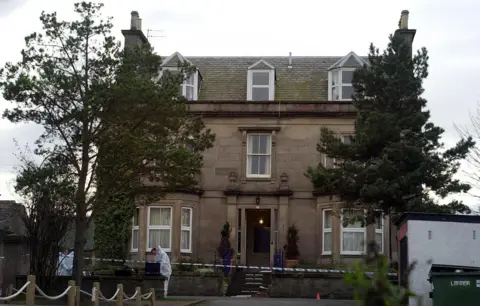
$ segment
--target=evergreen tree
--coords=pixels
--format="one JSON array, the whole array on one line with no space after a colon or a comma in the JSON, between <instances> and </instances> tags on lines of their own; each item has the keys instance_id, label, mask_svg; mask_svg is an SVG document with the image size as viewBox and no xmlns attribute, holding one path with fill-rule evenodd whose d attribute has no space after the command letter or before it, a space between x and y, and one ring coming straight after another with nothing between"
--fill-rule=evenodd
<instances>
[{"instance_id":1,"label":"evergreen tree","mask_svg":"<svg viewBox=\"0 0 480 306\"><path fill-rule=\"evenodd\" d=\"M386 213L399 213L407 211L462 212L469 212L468 207L457 201L444 205L438 205L432 194L444 199L448 194L467 192L471 186L453 178L460 164L474 144L471 137L459 141L454 147L446 149L440 139L444 130L429 121L430 114L426 107L427 102L422 96L423 91L422 82L428 75L428 58L427 49L423 48L412 58L411 46L400 35L390 36L390 43L382 54L371 44L367 64L354 73L353 86L355 90L352 101L358 112L355 124L355 134L348 143L343 143L335 132L326 128L321 128L321 135L317 150L335 160L335 168L327 169L321 164L306 171L317 191L337 196L349 206L353 208L362 208L367 210L367 224L375 221L375 211L380 210Z\"/></svg>"},{"instance_id":2,"label":"evergreen tree","mask_svg":"<svg viewBox=\"0 0 480 306\"><path fill-rule=\"evenodd\" d=\"M14 102L14 107L6 110L2 116L14 123L29 122L39 124L45 129L38 140L35 153L44 157L53 156L62 160L63 170L76 179L72 198L75 204L75 245L74 272L77 285L81 285L87 213L96 214L103 203L125 201L123 211L132 215L120 218L126 220L133 218L133 204L129 206L131 196L147 182L146 177L155 177L155 195L162 195L180 188L191 188L196 182L196 176L201 168L203 151L212 146L214 136L204 125L201 118L193 116L189 111L188 101L179 94L179 87L191 68L182 66L179 74L174 75L166 73L161 76L161 60L148 45L123 53L119 42L111 35L111 18L104 18L101 13L102 4L83 2L75 4L74 9L78 19L73 21L60 21L55 13L41 13L42 33L33 33L25 38L26 45L22 52L22 60L17 63L8 63L0 71L0 88L6 101ZM110 232L125 228L111 223Z\"/></svg>"}]
</instances>

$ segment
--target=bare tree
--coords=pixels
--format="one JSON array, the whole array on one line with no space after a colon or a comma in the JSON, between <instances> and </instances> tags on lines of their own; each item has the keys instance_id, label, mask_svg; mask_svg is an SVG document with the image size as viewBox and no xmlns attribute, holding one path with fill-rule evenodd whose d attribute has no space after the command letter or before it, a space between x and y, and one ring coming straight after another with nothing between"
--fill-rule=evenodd
<instances>
[{"instance_id":1,"label":"bare tree","mask_svg":"<svg viewBox=\"0 0 480 306\"><path fill-rule=\"evenodd\" d=\"M15 191L24 198L27 213L23 217L28 239L30 254L30 273L38 276L37 283L45 290L51 290L58 267L58 256L59 248L63 244L66 234L74 222L75 204L74 200L75 188L74 179L65 171L61 159L51 157L40 164L22 157L22 163L15 184Z\"/></svg>"},{"instance_id":2,"label":"bare tree","mask_svg":"<svg viewBox=\"0 0 480 306\"><path fill-rule=\"evenodd\" d=\"M455 127L460 136L463 138L471 137L475 142L475 146L471 148L467 156L466 161L466 167L463 167L462 171L468 178L473 189L480 189L480 103L478 103L477 108L475 113L470 113L470 119L468 125L459 125L455 124ZM470 191L469 194L475 197L480 198L480 194Z\"/></svg>"}]
</instances>

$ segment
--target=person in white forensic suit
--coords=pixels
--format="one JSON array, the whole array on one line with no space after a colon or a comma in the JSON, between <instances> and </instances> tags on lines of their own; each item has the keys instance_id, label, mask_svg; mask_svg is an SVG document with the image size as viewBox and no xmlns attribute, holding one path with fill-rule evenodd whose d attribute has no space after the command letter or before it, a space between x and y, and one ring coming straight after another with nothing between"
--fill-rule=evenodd
<instances>
[{"instance_id":1,"label":"person in white forensic suit","mask_svg":"<svg viewBox=\"0 0 480 306\"><path fill-rule=\"evenodd\" d=\"M66 249L62 252L59 252L58 259L58 264L57 275L62 276L68 276L68 264L66 260L64 259L67 257L68 253L68 249Z\"/></svg>"},{"instance_id":2,"label":"person in white forensic suit","mask_svg":"<svg viewBox=\"0 0 480 306\"><path fill-rule=\"evenodd\" d=\"M170 260L167 253L159 246L158 247L156 251L155 259L155 263L156 262L160 263L160 274L166 278L164 282L164 298L167 298L168 290L168 286L170 278L172 271L171 267Z\"/></svg>"},{"instance_id":3,"label":"person in white forensic suit","mask_svg":"<svg viewBox=\"0 0 480 306\"><path fill-rule=\"evenodd\" d=\"M67 255L66 255L63 261L64 261L65 272L67 276L72 276L73 270L73 266L74 252L73 250Z\"/></svg>"}]
</instances>

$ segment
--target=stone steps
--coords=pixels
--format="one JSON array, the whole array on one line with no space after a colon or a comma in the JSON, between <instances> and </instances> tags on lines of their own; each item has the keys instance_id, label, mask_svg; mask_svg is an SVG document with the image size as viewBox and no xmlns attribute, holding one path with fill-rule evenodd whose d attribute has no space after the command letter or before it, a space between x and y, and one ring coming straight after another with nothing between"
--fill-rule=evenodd
<instances>
[{"instance_id":1,"label":"stone steps","mask_svg":"<svg viewBox=\"0 0 480 306\"><path fill-rule=\"evenodd\" d=\"M230 283L229 287L227 290L227 296L252 296L261 295L265 293L267 289L271 282L270 271L260 271L235 271Z\"/></svg>"}]
</instances>

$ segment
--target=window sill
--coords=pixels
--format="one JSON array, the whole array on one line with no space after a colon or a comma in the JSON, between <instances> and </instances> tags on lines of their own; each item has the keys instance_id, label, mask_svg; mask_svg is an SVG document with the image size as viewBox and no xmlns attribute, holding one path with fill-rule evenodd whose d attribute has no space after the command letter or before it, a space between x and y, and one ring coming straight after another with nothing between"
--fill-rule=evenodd
<instances>
[{"instance_id":1,"label":"window sill","mask_svg":"<svg viewBox=\"0 0 480 306\"><path fill-rule=\"evenodd\" d=\"M257 176L247 176L245 179L245 180L250 181L271 181L272 179L272 177L270 176L266 177L265 175L265 177L261 176L255 177Z\"/></svg>"},{"instance_id":2,"label":"window sill","mask_svg":"<svg viewBox=\"0 0 480 306\"><path fill-rule=\"evenodd\" d=\"M132 249L131 251L130 249L130 254L138 254L139 252L139 250L137 249Z\"/></svg>"},{"instance_id":3,"label":"window sill","mask_svg":"<svg viewBox=\"0 0 480 306\"><path fill-rule=\"evenodd\" d=\"M190 250L180 250L180 252L183 256L183 254L187 255L191 255L192 253L192 251Z\"/></svg>"},{"instance_id":4,"label":"window sill","mask_svg":"<svg viewBox=\"0 0 480 306\"><path fill-rule=\"evenodd\" d=\"M340 255L343 256L364 256L365 254L365 252L341 252Z\"/></svg>"},{"instance_id":5,"label":"window sill","mask_svg":"<svg viewBox=\"0 0 480 306\"><path fill-rule=\"evenodd\" d=\"M331 256L332 254L332 252L322 252L321 255L324 256Z\"/></svg>"}]
</instances>

